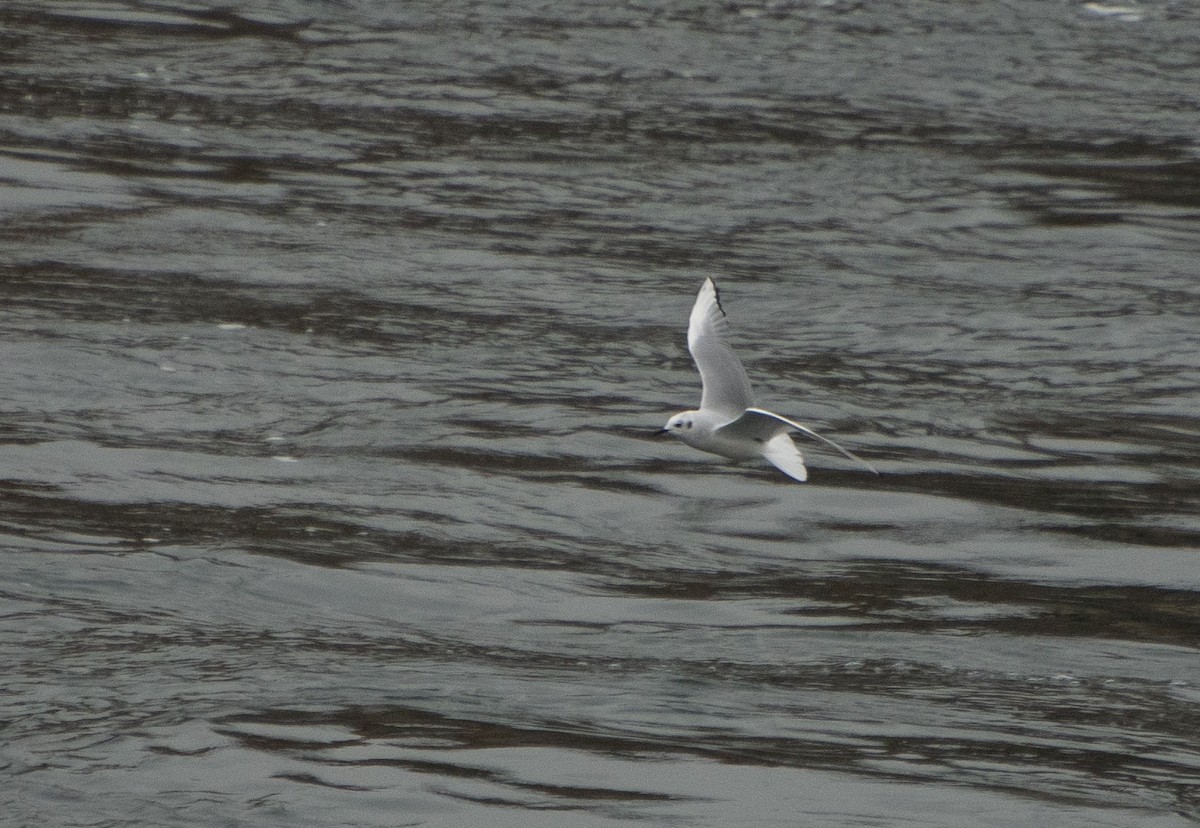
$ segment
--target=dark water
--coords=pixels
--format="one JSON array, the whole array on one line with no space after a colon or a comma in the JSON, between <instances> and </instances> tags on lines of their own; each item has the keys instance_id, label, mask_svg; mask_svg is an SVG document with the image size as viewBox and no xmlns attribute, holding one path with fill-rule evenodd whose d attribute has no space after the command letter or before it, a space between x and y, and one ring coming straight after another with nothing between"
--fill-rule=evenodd
<instances>
[{"instance_id":1,"label":"dark water","mask_svg":"<svg viewBox=\"0 0 1200 828\"><path fill-rule=\"evenodd\" d=\"M1200 12L1193 4L742 2L409 3L292 1L229 10L225 4L7 2L0 11L0 549L0 820L9 825L552 826L1183 826L1200 818L1200 144ZM882 468L877 479L814 447L803 487L766 467L732 466L649 434L699 393L682 337L702 276L715 276L762 404L811 423Z\"/></svg>"}]
</instances>

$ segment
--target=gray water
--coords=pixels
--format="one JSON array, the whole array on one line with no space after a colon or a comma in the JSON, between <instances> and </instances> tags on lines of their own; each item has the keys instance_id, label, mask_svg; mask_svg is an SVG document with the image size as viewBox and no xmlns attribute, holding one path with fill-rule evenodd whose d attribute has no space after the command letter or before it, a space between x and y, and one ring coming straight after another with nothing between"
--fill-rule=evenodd
<instances>
[{"instance_id":1,"label":"gray water","mask_svg":"<svg viewBox=\"0 0 1200 828\"><path fill-rule=\"evenodd\" d=\"M253 4L16 1L0 10L0 806L4 825L95 826L1183 826L1200 820L1200 282L1200 8L1190 3L962 2L417 2L285 0ZM878 465L878 478L809 443L805 486L765 466L727 464L651 433L699 397L683 334L697 288L713 275L761 404L808 423Z\"/></svg>"}]
</instances>

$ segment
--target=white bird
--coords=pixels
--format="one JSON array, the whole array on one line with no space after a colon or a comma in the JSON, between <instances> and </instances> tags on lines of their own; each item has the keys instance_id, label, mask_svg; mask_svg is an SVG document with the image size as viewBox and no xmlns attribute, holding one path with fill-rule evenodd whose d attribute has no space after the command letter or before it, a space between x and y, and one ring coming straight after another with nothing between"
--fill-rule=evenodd
<instances>
[{"instance_id":1,"label":"white bird","mask_svg":"<svg viewBox=\"0 0 1200 828\"><path fill-rule=\"evenodd\" d=\"M790 433L799 432L828 444L847 457L862 464L878 475L875 468L843 447L801 424L766 410L755 407L749 380L743 367L726 340L729 327L716 287L711 278L706 279L699 292L689 320L688 346L703 381L700 409L682 412L671 417L660 433L670 433L691 447L735 460L762 458L793 479L804 483L808 477L802 455L791 439Z\"/></svg>"}]
</instances>

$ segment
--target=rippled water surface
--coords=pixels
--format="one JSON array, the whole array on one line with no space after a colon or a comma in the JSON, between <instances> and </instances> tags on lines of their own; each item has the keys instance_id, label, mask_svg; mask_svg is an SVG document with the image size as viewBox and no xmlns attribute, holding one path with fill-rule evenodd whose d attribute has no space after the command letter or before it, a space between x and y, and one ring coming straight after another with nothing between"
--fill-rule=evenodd
<instances>
[{"instance_id":1,"label":"rippled water surface","mask_svg":"<svg viewBox=\"0 0 1200 828\"><path fill-rule=\"evenodd\" d=\"M0 820L9 825L550 826L1185 826L1200 820L1200 58L1200 13L1192 4L775 2L471 3L288 0L251 4L14 1L0 8L0 659ZM762 405L808 422L881 468L877 478L809 444L810 483L798 486L768 467L728 464L651 433L699 397L683 331L697 288L713 275Z\"/></svg>"}]
</instances>

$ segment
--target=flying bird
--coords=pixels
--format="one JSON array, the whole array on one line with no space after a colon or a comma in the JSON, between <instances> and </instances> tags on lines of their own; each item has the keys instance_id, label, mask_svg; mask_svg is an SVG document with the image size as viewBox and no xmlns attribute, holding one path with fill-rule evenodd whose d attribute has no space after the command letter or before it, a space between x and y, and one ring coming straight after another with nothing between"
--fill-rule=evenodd
<instances>
[{"instance_id":1,"label":"flying bird","mask_svg":"<svg viewBox=\"0 0 1200 828\"><path fill-rule=\"evenodd\" d=\"M671 417L659 433L669 433L694 448L738 461L762 458L796 481L806 482L808 474L803 457L790 436L798 432L823 442L877 474L873 466L833 441L792 420L755 406L748 375L727 341L729 325L712 278L706 278L699 292L689 320L688 347L701 376L702 392L699 409L682 412Z\"/></svg>"}]
</instances>

